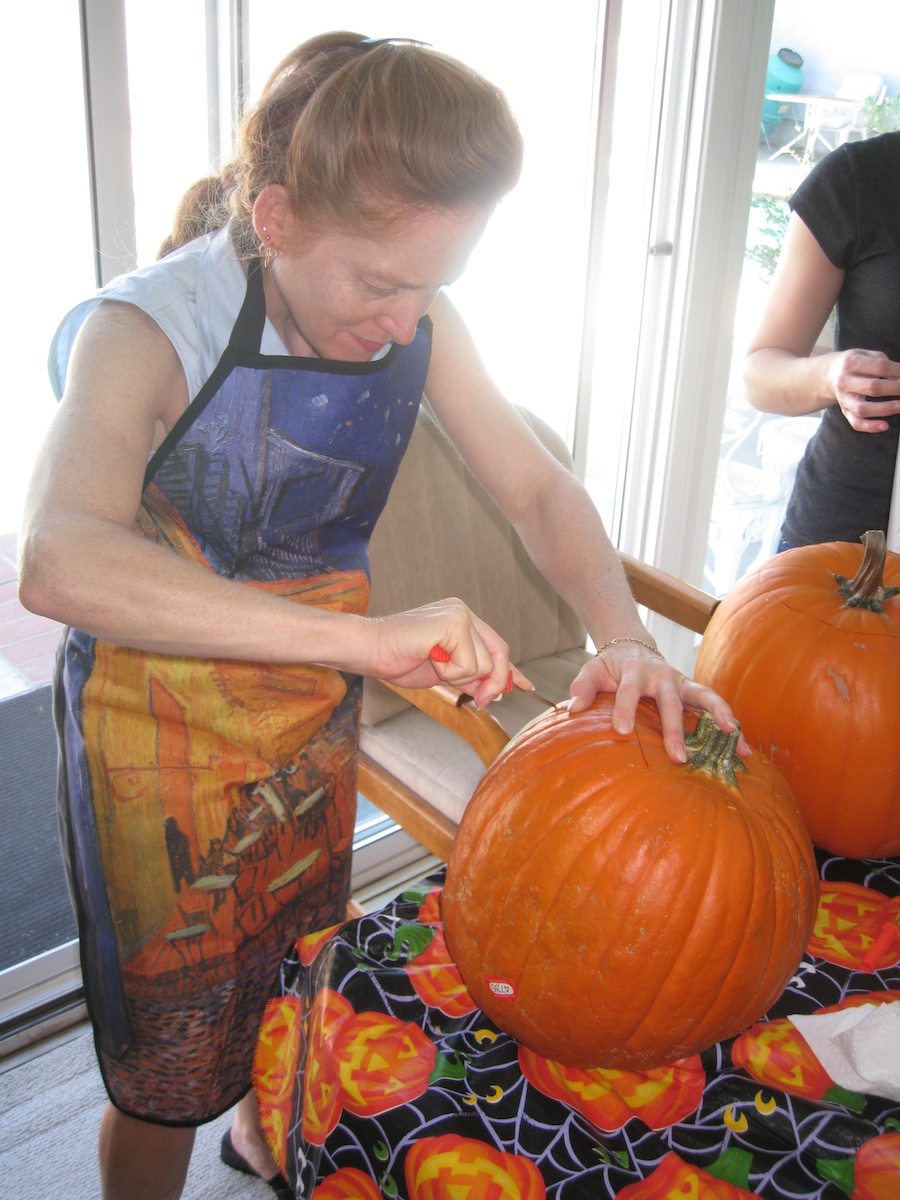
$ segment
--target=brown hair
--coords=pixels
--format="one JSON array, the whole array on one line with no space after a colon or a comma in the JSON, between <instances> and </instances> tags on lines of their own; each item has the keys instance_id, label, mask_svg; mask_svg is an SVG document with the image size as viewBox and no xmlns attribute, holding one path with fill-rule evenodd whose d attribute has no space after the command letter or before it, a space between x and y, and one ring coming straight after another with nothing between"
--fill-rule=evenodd
<instances>
[{"instance_id":1,"label":"brown hair","mask_svg":"<svg viewBox=\"0 0 900 1200\"><path fill-rule=\"evenodd\" d=\"M228 220L229 214L228 202L220 177L210 176L198 180L185 192L176 209L171 232L160 246L157 257L161 258L175 249L223 225Z\"/></svg>"},{"instance_id":2,"label":"brown hair","mask_svg":"<svg viewBox=\"0 0 900 1200\"><path fill-rule=\"evenodd\" d=\"M251 218L254 200L268 184L284 185L293 211L313 223L361 224L387 221L412 209L492 207L515 185L522 163L522 138L503 94L483 77L456 60L419 44L384 42L371 45L357 33L335 32L309 39L286 57L271 74L256 104L247 111L240 125L234 159L224 168L220 179L200 180L182 200L174 229L161 254L223 225L230 214L235 220L235 240L246 258L259 252Z\"/></svg>"}]
</instances>

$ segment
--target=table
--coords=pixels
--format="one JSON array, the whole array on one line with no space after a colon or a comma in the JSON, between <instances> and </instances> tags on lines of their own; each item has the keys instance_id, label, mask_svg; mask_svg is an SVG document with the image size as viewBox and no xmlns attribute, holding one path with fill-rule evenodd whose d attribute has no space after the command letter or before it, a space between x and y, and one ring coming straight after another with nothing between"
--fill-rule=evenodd
<instances>
[{"instance_id":1,"label":"table","mask_svg":"<svg viewBox=\"0 0 900 1200\"><path fill-rule=\"evenodd\" d=\"M900 999L900 937L885 938L881 930L900 913L900 860L857 862L819 854L822 894L813 942L793 978L763 1021L699 1054L647 1072L572 1071L529 1053L497 1028L471 1001L445 946L440 916L441 872L426 878L381 911L297 940L262 1022L253 1078L267 1135L297 1197L420 1200L487 1200L661 1200L679 1195L698 1200L840 1200L900 1196L900 1103L837 1088L788 1018L792 1015Z\"/></svg>"},{"instance_id":2,"label":"table","mask_svg":"<svg viewBox=\"0 0 900 1200\"><path fill-rule=\"evenodd\" d=\"M798 131L795 137L784 146L775 151L769 158L770 162L782 154L789 154L803 164L809 164L816 142L821 142L828 152L834 148L821 133L821 117L823 110L837 105L851 108L860 106L839 97L804 93L792 93L774 92L766 94L766 99L784 104L800 104L804 106L803 122L795 127ZM796 153L794 147L802 143L802 153Z\"/></svg>"}]
</instances>

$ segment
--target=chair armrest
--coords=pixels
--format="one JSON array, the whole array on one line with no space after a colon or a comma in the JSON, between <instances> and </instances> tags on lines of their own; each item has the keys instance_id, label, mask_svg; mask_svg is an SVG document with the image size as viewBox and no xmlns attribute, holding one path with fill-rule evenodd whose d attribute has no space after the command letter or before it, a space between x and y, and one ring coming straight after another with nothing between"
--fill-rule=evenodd
<instances>
[{"instance_id":1,"label":"chair armrest","mask_svg":"<svg viewBox=\"0 0 900 1200\"><path fill-rule=\"evenodd\" d=\"M619 551L619 556L629 582L635 601L689 629L702 634L705 630L719 602L717 598L657 568L649 565Z\"/></svg>"},{"instance_id":2,"label":"chair armrest","mask_svg":"<svg viewBox=\"0 0 900 1200\"><path fill-rule=\"evenodd\" d=\"M413 706L465 740L478 756L485 766L490 766L509 740L509 736L500 723L485 709L479 709L467 703L469 696L450 685L440 684L428 689L410 689L381 680L385 685Z\"/></svg>"}]
</instances>

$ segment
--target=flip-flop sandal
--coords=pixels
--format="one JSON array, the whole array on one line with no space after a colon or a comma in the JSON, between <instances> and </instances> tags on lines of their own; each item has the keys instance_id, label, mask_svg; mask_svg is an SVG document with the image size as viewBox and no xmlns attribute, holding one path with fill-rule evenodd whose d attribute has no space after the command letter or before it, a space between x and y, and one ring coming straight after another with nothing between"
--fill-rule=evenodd
<instances>
[{"instance_id":1,"label":"flip-flop sandal","mask_svg":"<svg viewBox=\"0 0 900 1200\"><path fill-rule=\"evenodd\" d=\"M258 1178L262 1178L236 1150L233 1145L229 1128L222 1136L220 1147L220 1156L223 1163L231 1168L244 1174ZM284 1176L279 1173L270 1179L264 1181L281 1200L296 1200L296 1194Z\"/></svg>"}]
</instances>

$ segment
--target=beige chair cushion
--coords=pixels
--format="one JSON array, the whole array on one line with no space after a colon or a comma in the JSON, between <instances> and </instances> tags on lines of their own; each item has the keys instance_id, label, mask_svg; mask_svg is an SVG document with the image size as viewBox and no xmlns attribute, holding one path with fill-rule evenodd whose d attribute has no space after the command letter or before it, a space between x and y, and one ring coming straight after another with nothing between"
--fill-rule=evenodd
<instances>
[{"instance_id":1,"label":"beige chair cushion","mask_svg":"<svg viewBox=\"0 0 900 1200\"><path fill-rule=\"evenodd\" d=\"M402 710L373 725L362 725L360 733L360 748L398 779L439 811L458 824L467 803L485 770L482 762L464 740L411 706L405 705ZM526 661L521 667L540 693L551 701L559 702L567 700L569 684L585 661L592 657L586 650L574 648L554 656ZM531 720L546 711L546 707L529 694L514 692L492 706L492 712L511 736Z\"/></svg>"}]
</instances>

